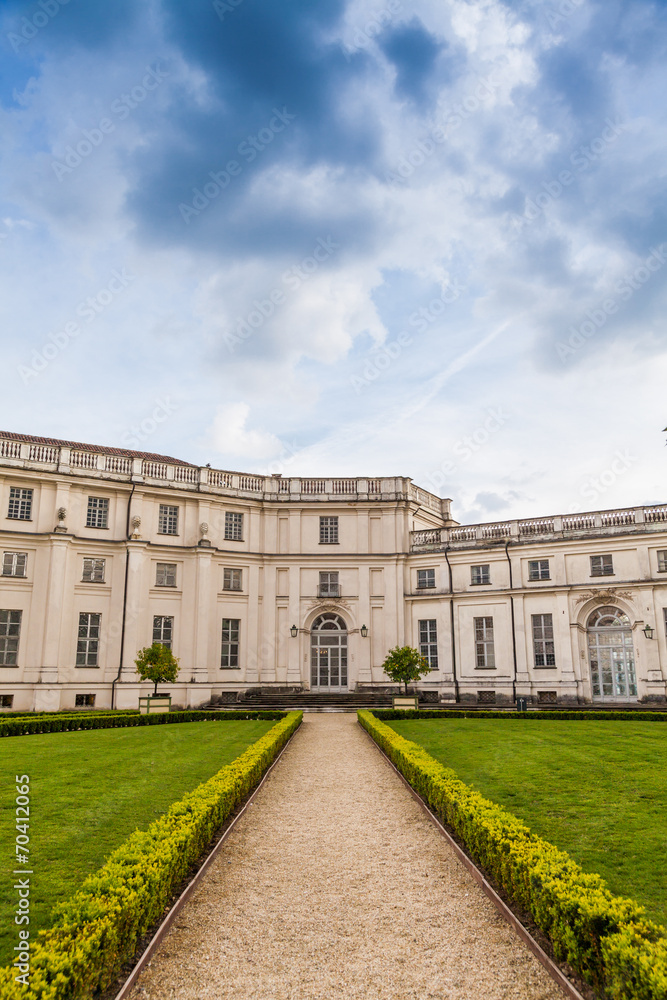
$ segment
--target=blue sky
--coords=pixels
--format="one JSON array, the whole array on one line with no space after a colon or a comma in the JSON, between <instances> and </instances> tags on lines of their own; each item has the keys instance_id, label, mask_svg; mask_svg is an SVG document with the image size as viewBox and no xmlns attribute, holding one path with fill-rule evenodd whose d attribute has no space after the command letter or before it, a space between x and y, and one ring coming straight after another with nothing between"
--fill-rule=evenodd
<instances>
[{"instance_id":1,"label":"blue sky","mask_svg":"<svg viewBox=\"0 0 667 1000\"><path fill-rule=\"evenodd\" d=\"M665 167L667 4L638 0L374 0L189 0L4 2L0 11L1 135L0 238L3 369L0 425L6 430L153 451L220 468L299 475L403 475L454 501L454 515L462 522L665 502L667 215Z\"/></svg>"}]
</instances>

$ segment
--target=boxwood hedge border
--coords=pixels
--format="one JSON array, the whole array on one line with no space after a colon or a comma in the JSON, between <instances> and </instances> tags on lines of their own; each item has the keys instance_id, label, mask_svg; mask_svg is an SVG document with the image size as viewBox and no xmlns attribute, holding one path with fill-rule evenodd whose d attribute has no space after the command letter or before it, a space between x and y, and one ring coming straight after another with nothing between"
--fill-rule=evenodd
<instances>
[{"instance_id":1,"label":"boxwood hedge border","mask_svg":"<svg viewBox=\"0 0 667 1000\"><path fill-rule=\"evenodd\" d=\"M453 718L529 721L545 720L560 721L613 721L636 722L667 722L667 712L633 710L629 712L597 710L593 711L577 710L533 710L524 712L508 711L449 709L436 710L408 709L373 709L372 714L379 720L406 719L440 719L445 720Z\"/></svg>"},{"instance_id":2,"label":"boxwood hedge border","mask_svg":"<svg viewBox=\"0 0 667 1000\"><path fill-rule=\"evenodd\" d=\"M0 737L18 736L47 733L86 730L173 724L190 722L254 720L279 720L285 718L286 713L281 711L232 711L226 712L194 710L193 711L173 712L151 715L128 714L110 715L95 715L75 714L33 718L23 717L0 722Z\"/></svg>"}]
</instances>

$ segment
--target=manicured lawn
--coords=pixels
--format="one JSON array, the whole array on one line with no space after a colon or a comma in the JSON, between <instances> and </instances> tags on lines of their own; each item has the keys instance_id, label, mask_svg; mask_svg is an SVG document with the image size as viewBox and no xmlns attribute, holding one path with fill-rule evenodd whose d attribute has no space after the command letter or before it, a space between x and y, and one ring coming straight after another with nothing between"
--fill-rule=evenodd
<instances>
[{"instance_id":1,"label":"manicured lawn","mask_svg":"<svg viewBox=\"0 0 667 1000\"><path fill-rule=\"evenodd\" d=\"M30 866L33 870L31 902L31 937L48 924L52 904L72 894L85 876L99 868L109 853L137 828L144 829L171 804L232 761L276 724L271 721L201 722L136 728L45 734L7 738L0 741L0 842L2 849L0 896L0 965L9 963L17 937L13 917L16 902L13 881L15 775L30 775Z\"/></svg>"},{"instance_id":2,"label":"manicured lawn","mask_svg":"<svg viewBox=\"0 0 667 1000\"><path fill-rule=\"evenodd\" d=\"M397 733L420 745L441 763L453 769L462 780L527 823L533 831L568 852L586 870L602 874L613 892L632 897L645 906L650 916L667 927L667 724L595 721L509 721L454 719L446 721L428 720L393 721L388 723Z\"/></svg>"}]
</instances>

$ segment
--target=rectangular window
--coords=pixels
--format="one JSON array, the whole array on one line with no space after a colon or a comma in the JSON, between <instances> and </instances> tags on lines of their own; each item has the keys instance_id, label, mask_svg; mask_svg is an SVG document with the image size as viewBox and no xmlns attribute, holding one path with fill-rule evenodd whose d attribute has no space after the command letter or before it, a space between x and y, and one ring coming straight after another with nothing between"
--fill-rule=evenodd
<instances>
[{"instance_id":1,"label":"rectangular window","mask_svg":"<svg viewBox=\"0 0 667 1000\"><path fill-rule=\"evenodd\" d=\"M4 552L3 559L2 576L11 576L25 578L27 566L27 553L15 552Z\"/></svg>"},{"instance_id":2,"label":"rectangular window","mask_svg":"<svg viewBox=\"0 0 667 1000\"><path fill-rule=\"evenodd\" d=\"M428 661L431 670L438 670L437 626L435 620L430 619L428 620L419 620L418 624L419 630L419 651Z\"/></svg>"},{"instance_id":3,"label":"rectangular window","mask_svg":"<svg viewBox=\"0 0 667 1000\"><path fill-rule=\"evenodd\" d=\"M658 564L658 572L663 573L667 573L667 550L662 550L657 552Z\"/></svg>"},{"instance_id":4,"label":"rectangular window","mask_svg":"<svg viewBox=\"0 0 667 1000\"><path fill-rule=\"evenodd\" d=\"M75 707L86 707L90 708L94 707L95 703L95 694L75 694Z\"/></svg>"},{"instance_id":5,"label":"rectangular window","mask_svg":"<svg viewBox=\"0 0 667 1000\"><path fill-rule=\"evenodd\" d=\"M550 580L549 559L543 560L530 560L528 563L528 575L529 581Z\"/></svg>"},{"instance_id":6,"label":"rectangular window","mask_svg":"<svg viewBox=\"0 0 667 1000\"><path fill-rule=\"evenodd\" d=\"M86 523L86 527L108 529L109 498L105 498L89 496L88 499Z\"/></svg>"},{"instance_id":7,"label":"rectangular window","mask_svg":"<svg viewBox=\"0 0 667 1000\"><path fill-rule=\"evenodd\" d=\"M105 578L105 559L97 558L83 558L83 571L82 582L94 582L103 583Z\"/></svg>"},{"instance_id":8,"label":"rectangular window","mask_svg":"<svg viewBox=\"0 0 667 1000\"><path fill-rule=\"evenodd\" d=\"M225 512L225 521L224 536L225 540L243 540L243 514L234 512Z\"/></svg>"},{"instance_id":9,"label":"rectangular window","mask_svg":"<svg viewBox=\"0 0 667 1000\"><path fill-rule=\"evenodd\" d=\"M338 516L320 516L320 544L338 544L339 540L338 524L339 520Z\"/></svg>"},{"instance_id":10,"label":"rectangular window","mask_svg":"<svg viewBox=\"0 0 667 1000\"><path fill-rule=\"evenodd\" d=\"M242 570L233 568L223 568L223 590L232 591L242 591Z\"/></svg>"},{"instance_id":11,"label":"rectangular window","mask_svg":"<svg viewBox=\"0 0 667 1000\"><path fill-rule=\"evenodd\" d=\"M237 668L239 665L239 642L240 620L236 619L222 618L222 625L221 668Z\"/></svg>"},{"instance_id":12,"label":"rectangular window","mask_svg":"<svg viewBox=\"0 0 667 1000\"><path fill-rule=\"evenodd\" d=\"M318 597L340 597L339 576L339 572L319 572L319 580Z\"/></svg>"},{"instance_id":13,"label":"rectangular window","mask_svg":"<svg viewBox=\"0 0 667 1000\"><path fill-rule=\"evenodd\" d=\"M153 643L158 643L170 649L172 648L173 630L174 617L160 616L153 616Z\"/></svg>"},{"instance_id":14,"label":"rectangular window","mask_svg":"<svg viewBox=\"0 0 667 1000\"><path fill-rule=\"evenodd\" d=\"M15 487L10 487L9 505L7 517L12 519L31 520L33 493L33 489L26 489Z\"/></svg>"},{"instance_id":15,"label":"rectangular window","mask_svg":"<svg viewBox=\"0 0 667 1000\"><path fill-rule=\"evenodd\" d=\"M478 691L477 696L478 704L492 705L496 704L496 691Z\"/></svg>"},{"instance_id":16,"label":"rectangular window","mask_svg":"<svg viewBox=\"0 0 667 1000\"><path fill-rule=\"evenodd\" d=\"M170 563L157 563L156 570L156 586L161 587L176 587L176 581L177 565Z\"/></svg>"},{"instance_id":17,"label":"rectangular window","mask_svg":"<svg viewBox=\"0 0 667 1000\"><path fill-rule=\"evenodd\" d=\"M6 666L13 667L17 666L22 613L20 610L0 610L0 666Z\"/></svg>"},{"instance_id":18,"label":"rectangular window","mask_svg":"<svg viewBox=\"0 0 667 1000\"><path fill-rule=\"evenodd\" d=\"M435 569L419 569L417 572L417 588L422 589L435 588Z\"/></svg>"},{"instance_id":19,"label":"rectangular window","mask_svg":"<svg viewBox=\"0 0 667 1000\"><path fill-rule=\"evenodd\" d=\"M558 700L557 691L538 691L538 704L557 704Z\"/></svg>"},{"instance_id":20,"label":"rectangular window","mask_svg":"<svg viewBox=\"0 0 667 1000\"><path fill-rule=\"evenodd\" d=\"M552 614L538 614L531 616L535 663L535 667L555 667L555 651L553 633L553 625Z\"/></svg>"},{"instance_id":21,"label":"rectangular window","mask_svg":"<svg viewBox=\"0 0 667 1000\"><path fill-rule=\"evenodd\" d=\"M667 608L664 608L663 611L664 622L665 626L665 631L667 637Z\"/></svg>"},{"instance_id":22,"label":"rectangular window","mask_svg":"<svg viewBox=\"0 0 667 1000\"><path fill-rule=\"evenodd\" d=\"M2 694L4 695L0 695L0 709L12 709L13 705L13 695Z\"/></svg>"},{"instance_id":23,"label":"rectangular window","mask_svg":"<svg viewBox=\"0 0 667 1000\"><path fill-rule=\"evenodd\" d=\"M493 617L475 617L474 621L476 668L481 669L488 669L495 668Z\"/></svg>"},{"instance_id":24,"label":"rectangular window","mask_svg":"<svg viewBox=\"0 0 667 1000\"><path fill-rule=\"evenodd\" d=\"M99 654L101 619L101 613L79 613L79 619L78 636L76 656L76 667L99 667Z\"/></svg>"},{"instance_id":25,"label":"rectangular window","mask_svg":"<svg viewBox=\"0 0 667 1000\"><path fill-rule=\"evenodd\" d=\"M603 555L590 556L591 570L590 575L595 577L611 575L614 575L612 556L611 554L607 554Z\"/></svg>"},{"instance_id":26,"label":"rectangular window","mask_svg":"<svg viewBox=\"0 0 667 1000\"><path fill-rule=\"evenodd\" d=\"M471 566L471 584L475 585L490 584L490 564Z\"/></svg>"},{"instance_id":27,"label":"rectangular window","mask_svg":"<svg viewBox=\"0 0 667 1000\"><path fill-rule=\"evenodd\" d=\"M159 504L158 533L174 535L178 534L178 506Z\"/></svg>"}]
</instances>

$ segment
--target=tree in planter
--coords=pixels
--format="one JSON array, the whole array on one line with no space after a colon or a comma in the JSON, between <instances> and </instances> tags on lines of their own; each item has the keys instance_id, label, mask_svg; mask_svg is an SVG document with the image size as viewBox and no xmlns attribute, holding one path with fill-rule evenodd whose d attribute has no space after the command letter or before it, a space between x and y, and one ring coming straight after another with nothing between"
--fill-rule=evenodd
<instances>
[{"instance_id":1,"label":"tree in planter","mask_svg":"<svg viewBox=\"0 0 667 1000\"><path fill-rule=\"evenodd\" d=\"M381 667L393 682L405 683L405 692L408 696L408 682L419 680L421 675L429 673L431 668L425 657L420 654L418 650L408 646L391 648Z\"/></svg>"},{"instance_id":2,"label":"tree in planter","mask_svg":"<svg viewBox=\"0 0 667 1000\"><path fill-rule=\"evenodd\" d=\"M172 682L176 680L179 670L179 662L168 647L155 641L151 646L139 650L135 662L141 680L149 680L155 683L154 695L157 695L157 684L163 682Z\"/></svg>"}]
</instances>

